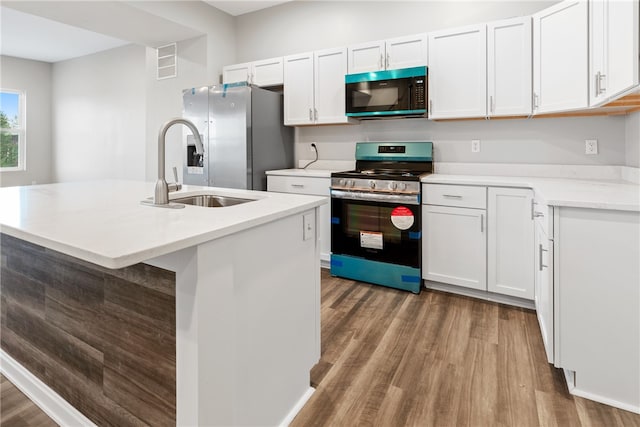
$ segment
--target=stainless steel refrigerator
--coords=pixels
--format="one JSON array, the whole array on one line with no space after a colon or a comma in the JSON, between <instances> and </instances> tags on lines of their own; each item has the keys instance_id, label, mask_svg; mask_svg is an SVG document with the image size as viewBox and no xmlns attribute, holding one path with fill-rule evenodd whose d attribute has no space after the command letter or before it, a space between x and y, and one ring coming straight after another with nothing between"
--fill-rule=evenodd
<instances>
[{"instance_id":1,"label":"stainless steel refrigerator","mask_svg":"<svg viewBox=\"0 0 640 427\"><path fill-rule=\"evenodd\" d=\"M283 113L282 94L244 84L233 84L187 89L183 91L183 117L193 122L200 131L204 145L204 157L195 154L195 145L191 134L186 138L183 174L183 180L185 184L256 190L266 190L266 170L292 168L294 164L293 141L293 129L283 125Z\"/></svg>"}]
</instances>

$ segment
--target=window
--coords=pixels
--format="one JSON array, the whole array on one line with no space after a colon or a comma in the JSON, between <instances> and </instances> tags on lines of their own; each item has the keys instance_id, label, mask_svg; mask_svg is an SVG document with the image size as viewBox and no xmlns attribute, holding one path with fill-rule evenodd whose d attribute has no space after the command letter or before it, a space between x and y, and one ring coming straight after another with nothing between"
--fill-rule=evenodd
<instances>
[{"instance_id":1,"label":"window","mask_svg":"<svg viewBox=\"0 0 640 427\"><path fill-rule=\"evenodd\" d=\"M24 92L7 89L0 89L0 171L25 170L25 97Z\"/></svg>"}]
</instances>

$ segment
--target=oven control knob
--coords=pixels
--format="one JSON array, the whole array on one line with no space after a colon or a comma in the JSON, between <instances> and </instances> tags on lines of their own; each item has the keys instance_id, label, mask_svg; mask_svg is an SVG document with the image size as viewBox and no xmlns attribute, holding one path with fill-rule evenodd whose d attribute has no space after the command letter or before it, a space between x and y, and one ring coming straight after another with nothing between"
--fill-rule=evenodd
<instances>
[{"instance_id":1,"label":"oven control knob","mask_svg":"<svg viewBox=\"0 0 640 427\"><path fill-rule=\"evenodd\" d=\"M341 186L345 186L346 181L343 177L342 179L339 179L339 185Z\"/></svg>"},{"instance_id":2,"label":"oven control knob","mask_svg":"<svg viewBox=\"0 0 640 427\"><path fill-rule=\"evenodd\" d=\"M392 181L392 182L389 183L389 188L392 190L396 190L398 186L398 184L397 183Z\"/></svg>"},{"instance_id":3,"label":"oven control knob","mask_svg":"<svg viewBox=\"0 0 640 427\"><path fill-rule=\"evenodd\" d=\"M369 184L370 188L373 189L377 186L376 185L375 181L371 180L370 179Z\"/></svg>"},{"instance_id":4,"label":"oven control knob","mask_svg":"<svg viewBox=\"0 0 640 427\"><path fill-rule=\"evenodd\" d=\"M348 180L347 182L347 186L350 187L354 187L355 183L355 181L353 180Z\"/></svg>"},{"instance_id":5,"label":"oven control knob","mask_svg":"<svg viewBox=\"0 0 640 427\"><path fill-rule=\"evenodd\" d=\"M400 190L406 190L407 188L407 184L405 183L401 183L400 186Z\"/></svg>"}]
</instances>

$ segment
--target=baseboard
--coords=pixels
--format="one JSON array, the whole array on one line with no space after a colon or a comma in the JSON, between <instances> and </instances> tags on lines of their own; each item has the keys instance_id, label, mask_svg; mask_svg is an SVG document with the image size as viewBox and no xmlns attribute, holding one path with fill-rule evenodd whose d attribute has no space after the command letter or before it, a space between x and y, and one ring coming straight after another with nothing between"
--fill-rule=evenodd
<instances>
[{"instance_id":1,"label":"baseboard","mask_svg":"<svg viewBox=\"0 0 640 427\"><path fill-rule=\"evenodd\" d=\"M96 426L92 421L87 418L75 408L44 383L2 350L0 350L0 370L5 377L12 383L55 422L62 426Z\"/></svg>"},{"instance_id":2,"label":"baseboard","mask_svg":"<svg viewBox=\"0 0 640 427\"><path fill-rule=\"evenodd\" d=\"M447 292L484 300L493 302L535 310L535 303L532 301L516 297L498 294L490 292L468 288L426 280L423 280L425 288Z\"/></svg>"},{"instance_id":3,"label":"baseboard","mask_svg":"<svg viewBox=\"0 0 640 427\"><path fill-rule=\"evenodd\" d=\"M575 384L575 379L576 373L572 371L568 371L567 369L563 369L570 394L604 404L610 406L628 411L633 413L640 414L640 405L632 405L601 396L587 391L582 390L577 386Z\"/></svg>"},{"instance_id":4,"label":"baseboard","mask_svg":"<svg viewBox=\"0 0 640 427\"><path fill-rule=\"evenodd\" d=\"M287 427L293 420L298 413L304 406L311 397L315 391L315 388L309 387L286 416L279 426L282 427Z\"/></svg>"}]
</instances>

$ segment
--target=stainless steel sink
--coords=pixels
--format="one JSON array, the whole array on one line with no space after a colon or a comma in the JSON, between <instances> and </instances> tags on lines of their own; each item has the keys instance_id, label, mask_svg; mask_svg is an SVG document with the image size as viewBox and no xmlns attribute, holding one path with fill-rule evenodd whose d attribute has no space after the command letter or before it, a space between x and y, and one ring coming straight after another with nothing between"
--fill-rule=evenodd
<instances>
[{"instance_id":1,"label":"stainless steel sink","mask_svg":"<svg viewBox=\"0 0 640 427\"><path fill-rule=\"evenodd\" d=\"M196 195L179 198L171 199L170 202L196 206L209 207L226 207L254 201L253 199L238 198L214 195Z\"/></svg>"}]
</instances>

